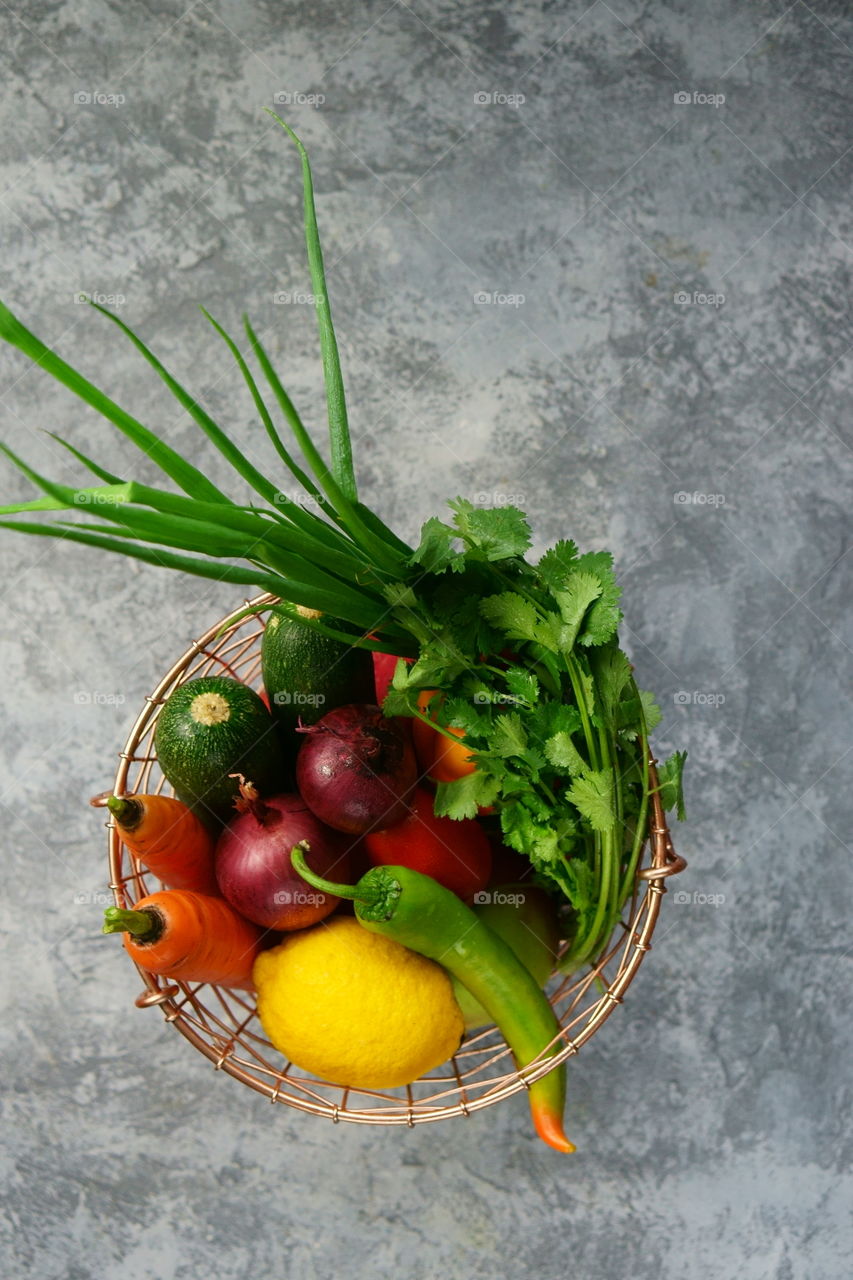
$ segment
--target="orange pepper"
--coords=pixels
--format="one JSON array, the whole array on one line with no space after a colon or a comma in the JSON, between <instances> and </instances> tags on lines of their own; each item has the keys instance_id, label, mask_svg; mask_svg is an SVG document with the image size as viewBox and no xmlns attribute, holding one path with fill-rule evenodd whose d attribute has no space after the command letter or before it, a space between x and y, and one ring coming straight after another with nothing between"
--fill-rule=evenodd
<instances>
[{"instance_id":1,"label":"orange pepper","mask_svg":"<svg viewBox=\"0 0 853 1280\"><path fill-rule=\"evenodd\" d=\"M421 720L413 718L413 739L420 768L433 780L439 782L450 782L474 772L476 766L464 744L464 730L451 726L447 728L449 732L460 739L459 743L451 742L441 731L432 728ZM427 713L430 700L436 696L436 690L422 690L418 698L418 709Z\"/></svg>"}]
</instances>

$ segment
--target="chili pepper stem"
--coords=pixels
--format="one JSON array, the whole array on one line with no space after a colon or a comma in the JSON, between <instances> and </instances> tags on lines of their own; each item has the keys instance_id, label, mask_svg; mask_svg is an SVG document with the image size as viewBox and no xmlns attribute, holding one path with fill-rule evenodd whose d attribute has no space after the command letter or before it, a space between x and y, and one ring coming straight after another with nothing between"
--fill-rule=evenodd
<instances>
[{"instance_id":1,"label":"chili pepper stem","mask_svg":"<svg viewBox=\"0 0 853 1280\"><path fill-rule=\"evenodd\" d=\"M117 932L128 932L141 941L151 941L157 933L157 919L152 913L145 910L139 911L112 906L106 908L104 914L104 923L102 931L105 935Z\"/></svg>"},{"instance_id":2,"label":"chili pepper stem","mask_svg":"<svg viewBox=\"0 0 853 1280\"><path fill-rule=\"evenodd\" d=\"M333 883L321 877L311 870L306 861L305 855L309 847L306 841L302 841L293 847L291 854L291 861L294 868L301 877L314 888L330 895L355 901L372 902L376 896L359 890L361 882L354 886Z\"/></svg>"}]
</instances>

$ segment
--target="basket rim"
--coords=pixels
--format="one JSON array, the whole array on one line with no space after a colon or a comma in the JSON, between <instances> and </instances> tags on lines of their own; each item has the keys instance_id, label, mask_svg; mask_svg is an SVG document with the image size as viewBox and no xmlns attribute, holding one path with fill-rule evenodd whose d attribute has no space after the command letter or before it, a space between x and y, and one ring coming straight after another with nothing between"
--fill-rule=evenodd
<instances>
[{"instance_id":1,"label":"basket rim","mask_svg":"<svg viewBox=\"0 0 853 1280\"><path fill-rule=\"evenodd\" d=\"M438 1105L415 1100L408 1085L405 1099L390 1100L379 1090L386 1104L381 1108L347 1106L349 1090L309 1076L304 1080L289 1074L292 1063L276 1073L268 1069L275 1082L261 1079L232 1056L238 1036L255 1015L249 1003L243 1024L230 1036L203 1038L192 1024L192 1010L212 1016L196 995L202 988L213 991L224 1005L219 988L203 984L189 984L157 977L133 962L145 986L134 1003L140 1008L159 1006L166 1020L219 1069L263 1095L272 1103L281 1102L302 1111L332 1119L369 1124L415 1124L468 1115L517 1094L573 1056L604 1023L622 1000L652 942L668 877L685 869L686 862L675 850L657 787L656 758L649 752L651 802L647 837L642 850L651 849L650 865L644 867L642 853L631 900L631 922L642 921L629 937L630 926L620 919L599 961L584 972L580 984L591 985L621 948L626 954L614 979L610 981L577 1035L569 1037L563 1031L522 1072L515 1068L498 1077L477 1097L469 1096L455 1056L450 1061L457 1083L448 1090L459 1094L459 1100ZM277 603L278 596L265 592L245 602L193 641L146 697L118 757L112 794L125 794L131 764L155 760L154 756L136 756L135 748L156 718L166 692L198 656L224 661L206 650L218 638L222 641L252 615L246 611ZM119 908L128 905L123 847L111 814L107 826L109 887ZM341 1092L342 1103L331 1103L318 1094L313 1085ZM548 1057L551 1046L563 1039L562 1049ZM283 1093L285 1081L298 1093ZM644 885L646 894L638 903L638 893ZM431 1076L425 1081L436 1085L440 1080ZM460 1048L470 1042L466 1036Z\"/></svg>"}]
</instances>

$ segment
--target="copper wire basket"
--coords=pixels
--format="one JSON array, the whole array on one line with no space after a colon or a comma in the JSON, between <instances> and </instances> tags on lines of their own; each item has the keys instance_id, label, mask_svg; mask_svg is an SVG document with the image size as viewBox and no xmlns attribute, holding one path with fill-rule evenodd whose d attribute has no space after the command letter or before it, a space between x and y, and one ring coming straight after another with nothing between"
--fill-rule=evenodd
<instances>
[{"instance_id":1,"label":"copper wire basket","mask_svg":"<svg viewBox=\"0 0 853 1280\"><path fill-rule=\"evenodd\" d=\"M470 1114L516 1094L577 1052L618 1006L650 947L668 877L682 870L687 863L675 853L659 797L652 791L648 837L643 850L630 903L598 963L579 974L553 976L547 992L560 1024L559 1052L549 1057L550 1046L521 1072L516 1069L509 1047L494 1025L467 1037L449 1062L403 1089L377 1090L342 1088L312 1076L284 1059L265 1038L252 995L211 985L174 982L138 969L145 987L134 1003L141 1008L159 1006L165 1019L220 1070L276 1102L335 1121L408 1126ZM212 627L183 654L146 700L121 754L113 786L114 794L174 792L159 770L152 739L159 710L175 687L189 679L211 674L227 674L257 688L260 683L260 645L265 619L242 608ZM107 824L110 884L117 906L128 907L162 886L123 846L111 818ZM267 593L244 603L255 607L275 602ZM655 760L650 761L651 786L656 787Z\"/></svg>"}]
</instances>

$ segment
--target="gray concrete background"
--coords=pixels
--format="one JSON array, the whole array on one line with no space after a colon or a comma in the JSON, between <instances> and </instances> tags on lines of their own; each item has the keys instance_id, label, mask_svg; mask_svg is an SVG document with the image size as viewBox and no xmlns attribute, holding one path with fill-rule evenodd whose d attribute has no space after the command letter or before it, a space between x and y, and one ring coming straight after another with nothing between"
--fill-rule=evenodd
<instances>
[{"instance_id":1,"label":"gray concrete background","mask_svg":"<svg viewBox=\"0 0 853 1280\"><path fill-rule=\"evenodd\" d=\"M655 946L624 1004L571 1068L569 1117L579 1154L563 1160L533 1139L523 1098L469 1119L407 1132L338 1127L269 1105L208 1065L154 1013L133 1009L139 979L98 929L105 868L101 826L84 801L110 782L115 755L144 695L187 642L239 601L240 593L75 548L2 535L2 695L4 1276L76 1280L267 1276L522 1277L833 1280L850 1274L851 1222L849 844L850 600L850 78L853 26L846 3L483 3L250 3L31 3L0 5L2 295L30 326L182 449L197 450L194 430L116 331L73 299L78 290L107 295L264 465L272 467L245 395L195 304L236 328L244 307L264 332L310 420L322 424L320 367L311 309L273 296L308 290L295 154L262 110L278 94L324 96L281 107L310 146L364 496L408 537L453 494L518 495L542 546L563 535L615 551L626 600L625 644L664 708L657 749L689 748L689 823L676 834L691 867L666 898ZM116 470L153 475L111 429L11 351L2 350L2 437L56 478L80 474L40 428L58 430ZM4 466L2 494L29 497L30 487ZM221 483L227 470L208 449L204 463Z\"/></svg>"}]
</instances>

